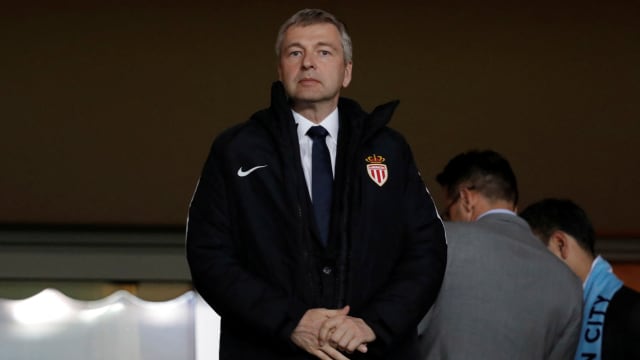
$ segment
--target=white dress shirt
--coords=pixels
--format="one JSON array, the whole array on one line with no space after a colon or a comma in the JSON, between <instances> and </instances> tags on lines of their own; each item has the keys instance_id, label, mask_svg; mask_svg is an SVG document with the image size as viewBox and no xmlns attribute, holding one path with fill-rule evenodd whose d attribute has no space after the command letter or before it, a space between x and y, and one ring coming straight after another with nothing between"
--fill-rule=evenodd
<instances>
[{"instance_id":1,"label":"white dress shirt","mask_svg":"<svg viewBox=\"0 0 640 360\"><path fill-rule=\"evenodd\" d=\"M298 113L292 110L293 116L297 126L297 132L299 141L300 155L304 174L308 190L311 198L312 160L312 150L313 140L305 134L312 126L321 125L329 132L325 139L327 144L330 155L332 167L332 171L335 177L335 167L337 147L337 141L339 128L338 115L338 110L337 108L318 124L314 123Z\"/></svg>"}]
</instances>

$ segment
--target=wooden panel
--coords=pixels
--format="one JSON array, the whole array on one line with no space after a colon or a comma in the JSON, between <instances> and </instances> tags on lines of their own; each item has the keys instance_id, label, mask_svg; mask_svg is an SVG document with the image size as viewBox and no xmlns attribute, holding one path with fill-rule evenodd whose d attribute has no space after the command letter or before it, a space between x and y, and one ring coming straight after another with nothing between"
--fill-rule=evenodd
<instances>
[{"instance_id":1,"label":"wooden panel","mask_svg":"<svg viewBox=\"0 0 640 360\"><path fill-rule=\"evenodd\" d=\"M4 1L0 17L0 36L3 46L0 58L2 139L0 143L0 223L184 224L187 207L213 137L268 104L270 83L277 78L273 46L279 25L304 4L295 0L261 1L91 1L69 0L61 1ZM521 192L520 208L547 196L569 197L585 208L599 231L640 233L634 199L640 199L640 164L636 149L640 125L640 78L638 28L639 1L584 2L575 1L529 2L524 5L507 0L446 2L438 1L392 3L379 0L325 0L316 2L346 21L354 42L353 81L343 95L356 99L367 109L398 97L402 102L390 125L407 135L422 174L440 206L442 194L433 177L453 155L470 148L493 148L508 157L517 175Z\"/></svg>"},{"instance_id":2,"label":"wooden panel","mask_svg":"<svg viewBox=\"0 0 640 360\"><path fill-rule=\"evenodd\" d=\"M627 286L636 290L636 291L640 291L640 262L621 262L617 263L612 263L613 268L615 273L625 284Z\"/></svg>"}]
</instances>

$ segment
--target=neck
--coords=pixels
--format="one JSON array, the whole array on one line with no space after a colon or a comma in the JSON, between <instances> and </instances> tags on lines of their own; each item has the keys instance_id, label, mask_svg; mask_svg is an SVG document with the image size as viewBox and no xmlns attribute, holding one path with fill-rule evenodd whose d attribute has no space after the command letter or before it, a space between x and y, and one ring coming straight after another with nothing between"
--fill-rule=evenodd
<instances>
[{"instance_id":1,"label":"neck","mask_svg":"<svg viewBox=\"0 0 640 360\"><path fill-rule=\"evenodd\" d=\"M337 106L338 100L337 98L333 99L333 100L325 102L306 102L302 101L294 103L292 107L294 111L295 111L303 116L307 119L316 124L320 124L325 118L335 110Z\"/></svg>"},{"instance_id":2,"label":"neck","mask_svg":"<svg viewBox=\"0 0 640 360\"><path fill-rule=\"evenodd\" d=\"M573 267L573 269L576 274L581 280L584 285L590 272L592 267L593 262L595 259L594 257L584 252L579 252L577 260Z\"/></svg>"},{"instance_id":3,"label":"neck","mask_svg":"<svg viewBox=\"0 0 640 360\"><path fill-rule=\"evenodd\" d=\"M485 201L478 201L472 210L472 219L473 221L477 220L479 216L491 210L499 209L503 209L515 212L515 208L514 204L509 201L501 200L489 201L485 199Z\"/></svg>"}]
</instances>

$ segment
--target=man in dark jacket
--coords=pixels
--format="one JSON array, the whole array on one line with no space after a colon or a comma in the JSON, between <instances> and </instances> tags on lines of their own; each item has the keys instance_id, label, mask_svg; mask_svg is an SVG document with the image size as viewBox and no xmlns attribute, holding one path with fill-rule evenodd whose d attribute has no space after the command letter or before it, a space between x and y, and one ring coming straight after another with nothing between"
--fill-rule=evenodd
<instances>
[{"instance_id":1,"label":"man in dark jacket","mask_svg":"<svg viewBox=\"0 0 640 360\"><path fill-rule=\"evenodd\" d=\"M381 105L371 113L364 112L357 103L339 96L341 88L349 85L351 78L351 42L343 24L324 11L306 9L297 13L282 26L276 44L279 78L272 88L271 107L256 113L246 122L225 131L214 141L190 206L187 233L187 255L195 288L221 317L220 359L418 359L416 326L434 301L440 288L446 261L446 245L442 224L416 167L409 146L400 134L386 127L398 102Z\"/></svg>"},{"instance_id":2,"label":"man in dark jacket","mask_svg":"<svg viewBox=\"0 0 640 360\"><path fill-rule=\"evenodd\" d=\"M600 359L607 360L640 359L640 294L627 286L614 274L611 265L595 251L595 230L585 211L571 200L565 199L547 198L529 206L520 214L530 225L533 231L552 253L565 263L583 282L583 300L584 306L581 333L575 359Z\"/></svg>"}]
</instances>

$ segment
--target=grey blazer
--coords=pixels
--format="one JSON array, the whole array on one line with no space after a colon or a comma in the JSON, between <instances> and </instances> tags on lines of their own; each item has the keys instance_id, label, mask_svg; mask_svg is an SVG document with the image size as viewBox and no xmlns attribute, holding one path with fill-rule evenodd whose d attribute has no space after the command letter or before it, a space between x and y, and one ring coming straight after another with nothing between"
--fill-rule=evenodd
<instances>
[{"instance_id":1,"label":"grey blazer","mask_svg":"<svg viewBox=\"0 0 640 360\"><path fill-rule=\"evenodd\" d=\"M492 359L518 360L537 359L573 359L578 340L581 323L582 301L582 289L581 282L568 267L547 250L540 240L533 235L526 221L515 215L499 213L485 215L474 222L450 222L445 224L448 244L448 258L444 280L438 299L419 326L421 346L425 359L445 360Z\"/></svg>"}]
</instances>

